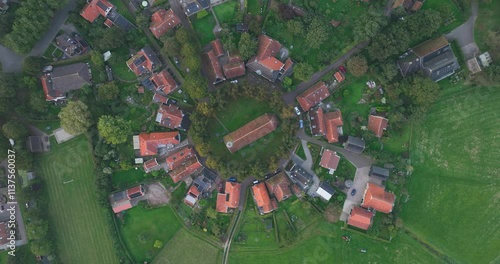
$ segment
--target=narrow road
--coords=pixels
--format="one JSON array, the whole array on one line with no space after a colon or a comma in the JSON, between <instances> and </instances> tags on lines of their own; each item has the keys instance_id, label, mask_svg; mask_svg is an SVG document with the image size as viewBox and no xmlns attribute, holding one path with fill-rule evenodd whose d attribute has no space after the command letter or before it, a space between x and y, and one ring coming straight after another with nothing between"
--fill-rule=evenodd
<instances>
[{"instance_id":1,"label":"narrow road","mask_svg":"<svg viewBox=\"0 0 500 264\"><path fill-rule=\"evenodd\" d=\"M349 58L361 52L364 48L368 46L369 42L370 41L366 41L358 44L334 62L326 67L322 70L313 74L309 80L302 83L297 86L296 90L285 94L283 96L284 101L288 104L294 104L296 96L297 96L311 86L317 82L325 75L331 71L345 63Z\"/></svg>"},{"instance_id":2,"label":"narrow road","mask_svg":"<svg viewBox=\"0 0 500 264\"><path fill-rule=\"evenodd\" d=\"M171 6L170 7L174 12L181 20L182 24L184 28L189 29L191 28L191 25L189 19L184 12L184 10L181 3L180 4L180 0L173 0L169 1L169 2Z\"/></svg>"},{"instance_id":3,"label":"narrow road","mask_svg":"<svg viewBox=\"0 0 500 264\"><path fill-rule=\"evenodd\" d=\"M2 67L2 71L6 73L19 73L22 71L22 67L24 59L24 57L13 52L9 49L6 47L2 45L0 45L0 63Z\"/></svg>"},{"instance_id":4,"label":"narrow road","mask_svg":"<svg viewBox=\"0 0 500 264\"><path fill-rule=\"evenodd\" d=\"M456 40L461 47L465 46L474 42L474 30L475 22L477 18L478 14L478 4L476 0L471 3L471 15L465 23L451 31L450 33L446 34L446 38L450 40Z\"/></svg>"},{"instance_id":5,"label":"narrow road","mask_svg":"<svg viewBox=\"0 0 500 264\"><path fill-rule=\"evenodd\" d=\"M223 259L222 263L227 264L230 248L235 232L237 229L242 218L242 214L244 209L246 194L247 191L255 179L253 176L246 178L241 184L239 205L237 213L236 211L235 213L237 218L233 225L229 228L230 232L228 237L223 247L224 249L223 255Z\"/></svg>"}]
</instances>

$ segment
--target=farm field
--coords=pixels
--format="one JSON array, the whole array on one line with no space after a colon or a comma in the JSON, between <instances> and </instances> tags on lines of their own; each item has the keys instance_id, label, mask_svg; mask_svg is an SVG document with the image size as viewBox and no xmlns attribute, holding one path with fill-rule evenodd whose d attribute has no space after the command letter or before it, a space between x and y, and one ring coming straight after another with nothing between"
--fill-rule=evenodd
<instances>
[{"instance_id":1,"label":"farm field","mask_svg":"<svg viewBox=\"0 0 500 264\"><path fill-rule=\"evenodd\" d=\"M237 2L237 0L232 0L216 6L213 9L219 21L220 24L225 23L232 22L236 14Z\"/></svg>"},{"instance_id":2,"label":"farm field","mask_svg":"<svg viewBox=\"0 0 500 264\"><path fill-rule=\"evenodd\" d=\"M442 83L442 91L437 103L428 113L422 123L414 125L411 156L414 171L409 182L409 195L408 203L404 205L402 215L406 228L456 261L466 263L494 263L499 261L498 249L500 245L500 231L497 224L500 220L499 177L498 161L500 157L500 140L499 106L500 92L499 88L483 87L469 87L461 85L451 85L447 79ZM472 248L479 248L482 250L469 250Z\"/></svg>"},{"instance_id":3,"label":"farm field","mask_svg":"<svg viewBox=\"0 0 500 264\"><path fill-rule=\"evenodd\" d=\"M35 163L35 170L46 182L48 195L49 213L55 232L54 237L61 263L117 263L118 261L108 227L106 216L107 211L98 204L95 188L94 166L90 144L84 134L62 144L57 144L52 138L52 150L46 154L36 156Z\"/></svg>"},{"instance_id":4,"label":"farm field","mask_svg":"<svg viewBox=\"0 0 500 264\"><path fill-rule=\"evenodd\" d=\"M222 250L190 234L182 227L169 242L165 244L163 249L152 263L157 264L162 264L173 263L180 264L203 263L211 264L220 262L219 259L222 255Z\"/></svg>"},{"instance_id":5,"label":"farm field","mask_svg":"<svg viewBox=\"0 0 500 264\"><path fill-rule=\"evenodd\" d=\"M213 32L213 28L217 25L213 16L209 11L209 14L203 18L192 21L193 26L198 35L198 37L202 46L206 45L211 41L215 39L214 33Z\"/></svg>"},{"instance_id":6,"label":"farm field","mask_svg":"<svg viewBox=\"0 0 500 264\"><path fill-rule=\"evenodd\" d=\"M125 212L123 220L119 220L119 227L122 237L126 246L133 258L137 263L148 262L152 261L154 258L161 250L153 247L155 241L158 240L162 241L164 246L170 240L181 227L181 225L177 219L172 209L168 206L151 209L147 209L142 206L137 206ZM146 239L139 242L139 235Z\"/></svg>"},{"instance_id":7,"label":"farm field","mask_svg":"<svg viewBox=\"0 0 500 264\"><path fill-rule=\"evenodd\" d=\"M429 253L417 242L404 234L400 234L389 244L374 240L358 234L343 230L339 224L329 224L324 222L319 225L315 231L315 235L299 242L293 246L276 250L268 251L259 251L257 255L255 251L246 251L234 250L233 246L229 258L229 263L242 263L246 264L271 263L289 264L298 263L409 263L441 263L441 261ZM346 243L340 238L345 235L351 236L351 243ZM359 249L367 249L367 254L361 253Z\"/></svg>"}]
</instances>

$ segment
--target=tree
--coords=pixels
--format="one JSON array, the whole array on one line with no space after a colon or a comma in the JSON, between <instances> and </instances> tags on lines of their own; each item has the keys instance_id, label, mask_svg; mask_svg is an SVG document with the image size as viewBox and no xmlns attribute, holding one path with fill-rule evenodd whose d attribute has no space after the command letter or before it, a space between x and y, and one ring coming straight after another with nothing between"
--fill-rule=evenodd
<instances>
[{"instance_id":1,"label":"tree","mask_svg":"<svg viewBox=\"0 0 500 264\"><path fill-rule=\"evenodd\" d=\"M328 38L329 35L326 26L327 23L323 22L321 17L317 16L314 16L311 22L308 27L306 37L306 46L311 48L312 49L316 49L320 47Z\"/></svg>"},{"instance_id":2,"label":"tree","mask_svg":"<svg viewBox=\"0 0 500 264\"><path fill-rule=\"evenodd\" d=\"M36 219L31 221L26 224L26 231L27 235L30 240L35 240L44 238L48 233L49 226L48 221L40 219Z\"/></svg>"},{"instance_id":3,"label":"tree","mask_svg":"<svg viewBox=\"0 0 500 264\"><path fill-rule=\"evenodd\" d=\"M214 235L214 236L219 237L221 235L221 231L219 226L218 225L214 223L212 226L211 230Z\"/></svg>"},{"instance_id":4,"label":"tree","mask_svg":"<svg viewBox=\"0 0 500 264\"><path fill-rule=\"evenodd\" d=\"M257 41L252 40L251 35L248 33L243 33L238 44L238 48L240 53L240 56L245 60L249 59L252 56L256 54L258 46Z\"/></svg>"},{"instance_id":5,"label":"tree","mask_svg":"<svg viewBox=\"0 0 500 264\"><path fill-rule=\"evenodd\" d=\"M366 73L368 69L368 65L366 59L366 58L361 55L359 55L349 59L347 62L347 67L353 76L358 77L362 76Z\"/></svg>"},{"instance_id":6,"label":"tree","mask_svg":"<svg viewBox=\"0 0 500 264\"><path fill-rule=\"evenodd\" d=\"M18 169L25 170L31 170L33 167L33 154L25 149L23 148L18 148L16 152L16 165Z\"/></svg>"},{"instance_id":7,"label":"tree","mask_svg":"<svg viewBox=\"0 0 500 264\"><path fill-rule=\"evenodd\" d=\"M216 219L217 217L217 213L214 208L210 207L208 209L207 207L206 213L207 217L211 218L212 219Z\"/></svg>"},{"instance_id":8,"label":"tree","mask_svg":"<svg viewBox=\"0 0 500 264\"><path fill-rule=\"evenodd\" d=\"M208 102L199 102L196 107L196 111L206 116L212 116L215 110L213 108Z\"/></svg>"},{"instance_id":9,"label":"tree","mask_svg":"<svg viewBox=\"0 0 500 264\"><path fill-rule=\"evenodd\" d=\"M313 73L314 71L313 67L310 64L306 63L297 63L295 67L294 66L294 71L293 73L295 78L301 81L305 81L308 80Z\"/></svg>"},{"instance_id":10,"label":"tree","mask_svg":"<svg viewBox=\"0 0 500 264\"><path fill-rule=\"evenodd\" d=\"M91 59L91 63L97 67L101 69L105 68L104 67L104 62L103 55L102 55L98 52L96 50L92 50L90 53Z\"/></svg>"},{"instance_id":11,"label":"tree","mask_svg":"<svg viewBox=\"0 0 500 264\"><path fill-rule=\"evenodd\" d=\"M403 87L404 92L411 100L413 104L419 107L423 107L427 108L434 103L439 95L439 85L435 82L428 78L417 76L412 79L410 83L406 83Z\"/></svg>"},{"instance_id":12,"label":"tree","mask_svg":"<svg viewBox=\"0 0 500 264\"><path fill-rule=\"evenodd\" d=\"M155 240L154 245L155 248L162 248L163 246L163 242L159 240Z\"/></svg>"},{"instance_id":13,"label":"tree","mask_svg":"<svg viewBox=\"0 0 500 264\"><path fill-rule=\"evenodd\" d=\"M287 31L294 35L299 36L305 35L304 34L304 27L302 22L298 20L289 20L286 25L287 25Z\"/></svg>"},{"instance_id":14,"label":"tree","mask_svg":"<svg viewBox=\"0 0 500 264\"><path fill-rule=\"evenodd\" d=\"M99 86L98 88L98 92L97 96L98 100L104 100L102 101L111 100L115 100L118 96L119 92L119 88L114 82L110 82Z\"/></svg>"},{"instance_id":15,"label":"tree","mask_svg":"<svg viewBox=\"0 0 500 264\"><path fill-rule=\"evenodd\" d=\"M183 28L180 28L176 31L175 36L176 40L180 43L184 44L189 42L190 36L188 35L190 35L187 29Z\"/></svg>"},{"instance_id":16,"label":"tree","mask_svg":"<svg viewBox=\"0 0 500 264\"><path fill-rule=\"evenodd\" d=\"M0 152L0 160L5 160L3 159L7 158L7 149L10 149L11 147L10 143L8 139L9 138L7 138L1 134L0 135L0 150L3 150L1 151Z\"/></svg>"},{"instance_id":17,"label":"tree","mask_svg":"<svg viewBox=\"0 0 500 264\"><path fill-rule=\"evenodd\" d=\"M175 38L171 37L166 39L165 40L163 43L162 52L170 56L176 56L180 53L181 49L181 45Z\"/></svg>"},{"instance_id":18,"label":"tree","mask_svg":"<svg viewBox=\"0 0 500 264\"><path fill-rule=\"evenodd\" d=\"M38 112L42 113L46 113L48 110L48 106L43 95L43 94L36 92L31 92L30 95L29 104L31 108L32 109Z\"/></svg>"},{"instance_id":19,"label":"tree","mask_svg":"<svg viewBox=\"0 0 500 264\"><path fill-rule=\"evenodd\" d=\"M17 84L17 79L15 75L11 74L6 74L0 73L0 97L8 97L8 98L13 97L17 94L15 89Z\"/></svg>"},{"instance_id":20,"label":"tree","mask_svg":"<svg viewBox=\"0 0 500 264\"><path fill-rule=\"evenodd\" d=\"M184 86L191 98L198 99L204 98L207 94L207 84L206 79L202 77L199 73L193 73L186 76Z\"/></svg>"},{"instance_id":21,"label":"tree","mask_svg":"<svg viewBox=\"0 0 500 264\"><path fill-rule=\"evenodd\" d=\"M356 41L362 41L370 39L379 33L383 27L388 23L385 17L381 15L372 15L366 14L358 17L355 21L353 31L354 37Z\"/></svg>"},{"instance_id":22,"label":"tree","mask_svg":"<svg viewBox=\"0 0 500 264\"><path fill-rule=\"evenodd\" d=\"M380 65L379 64L379 69L380 73L379 76L379 80L384 84L391 82L397 75L398 74L398 70L396 64L394 63L385 63Z\"/></svg>"},{"instance_id":23,"label":"tree","mask_svg":"<svg viewBox=\"0 0 500 264\"><path fill-rule=\"evenodd\" d=\"M36 256L45 256L50 254L52 250L52 241L51 241L47 239L37 239L39 240L35 240L31 241L30 246L31 252Z\"/></svg>"},{"instance_id":24,"label":"tree","mask_svg":"<svg viewBox=\"0 0 500 264\"><path fill-rule=\"evenodd\" d=\"M140 11L136 17L136 25L140 28L148 28L149 26L149 21L150 21L149 17L146 16L142 13Z\"/></svg>"},{"instance_id":25,"label":"tree","mask_svg":"<svg viewBox=\"0 0 500 264\"><path fill-rule=\"evenodd\" d=\"M115 145L123 143L127 141L129 136L132 133L130 121L126 121L120 117L116 117L105 115L100 117L98 123L97 127L100 135L109 143Z\"/></svg>"},{"instance_id":26,"label":"tree","mask_svg":"<svg viewBox=\"0 0 500 264\"><path fill-rule=\"evenodd\" d=\"M4 135L8 138L10 138L16 140L24 140L29 134L28 128L21 122L18 120L10 120L2 126L2 128Z\"/></svg>"},{"instance_id":27,"label":"tree","mask_svg":"<svg viewBox=\"0 0 500 264\"><path fill-rule=\"evenodd\" d=\"M61 120L61 127L67 132L74 135L86 132L92 124L91 115L89 110L86 104L80 101L70 101L66 106L62 108L58 116Z\"/></svg>"},{"instance_id":28,"label":"tree","mask_svg":"<svg viewBox=\"0 0 500 264\"><path fill-rule=\"evenodd\" d=\"M36 77L40 75L44 59L40 57L36 57L30 56L24 59L23 69L23 73L27 74L28 75Z\"/></svg>"}]
</instances>

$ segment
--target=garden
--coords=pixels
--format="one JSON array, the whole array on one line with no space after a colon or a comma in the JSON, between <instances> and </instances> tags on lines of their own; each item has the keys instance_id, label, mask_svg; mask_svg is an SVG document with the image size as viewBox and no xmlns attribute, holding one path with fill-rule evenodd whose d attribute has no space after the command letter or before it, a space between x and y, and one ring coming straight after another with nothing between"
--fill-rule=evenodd
<instances>
[{"instance_id":1,"label":"garden","mask_svg":"<svg viewBox=\"0 0 500 264\"><path fill-rule=\"evenodd\" d=\"M234 18L239 7L238 2L238 0L232 0L226 2L222 4L216 5L218 6L213 7L213 11L214 11L217 18L221 24L225 23L234 22Z\"/></svg>"},{"instance_id":2,"label":"garden","mask_svg":"<svg viewBox=\"0 0 500 264\"><path fill-rule=\"evenodd\" d=\"M216 21L211 13L208 13L207 15L201 18L192 18L192 23L193 27L197 33L201 45L204 46L215 39L215 37L213 31L216 25Z\"/></svg>"}]
</instances>

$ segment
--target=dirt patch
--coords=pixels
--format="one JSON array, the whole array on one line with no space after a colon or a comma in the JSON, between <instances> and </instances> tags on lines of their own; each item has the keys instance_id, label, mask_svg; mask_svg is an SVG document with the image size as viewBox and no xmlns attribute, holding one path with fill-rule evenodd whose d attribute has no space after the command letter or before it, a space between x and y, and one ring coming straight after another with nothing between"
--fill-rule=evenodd
<instances>
[{"instance_id":1,"label":"dirt patch","mask_svg":"<svg viewBox=\"0 0 500 264\"><path fill-rule=\"evenodd\" d=\"M161 205L166 204L170 201L171 195L171 194L162 184L157 182L149 185L147 185L148 190L146 196L147 202L151 205Z\"/></svg>"}]
</instances>

